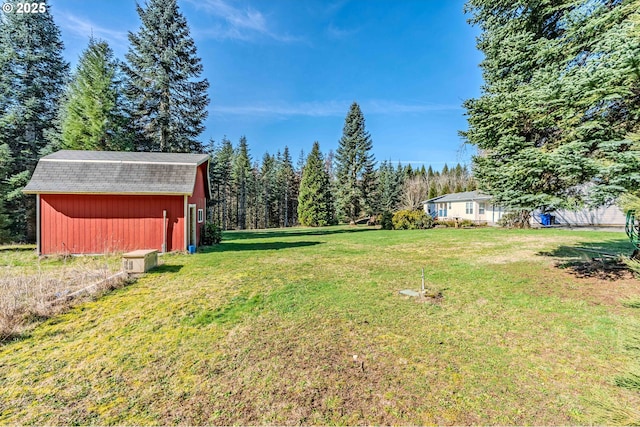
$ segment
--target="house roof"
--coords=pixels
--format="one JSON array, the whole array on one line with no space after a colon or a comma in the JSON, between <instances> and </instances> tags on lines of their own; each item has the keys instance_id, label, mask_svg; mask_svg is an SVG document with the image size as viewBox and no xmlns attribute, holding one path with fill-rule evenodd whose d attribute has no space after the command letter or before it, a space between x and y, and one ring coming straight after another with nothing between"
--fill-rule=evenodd
<instances>
[{"instance_id":1,"label":"house roof","mask_svg":"<svg viewBox=\"0 0 640 427\"><path fill-rule=\"evenodd\" d=\"M477 190L473 191L455 193L451 193L433 198L427 200L423 202L423 204L427 203L442 202L470 201L479 201L490 200L491 196L485 194Z\"/></svg>"},{"instance_id":2,"label":"house roof","mask_svg":"<svg viewBox=\"0 0 640 427\"><path fill-rule=\"evenodd\" d=\"M22 192L29 194L39 193L88 194L144 194L189 195L193 193L196 181L197 167L210 159L206 154L90 151L61 150L40 159L30 181ZM205 177L206 195L210 196L208 177Z\"/></svg>"}]
</instances>

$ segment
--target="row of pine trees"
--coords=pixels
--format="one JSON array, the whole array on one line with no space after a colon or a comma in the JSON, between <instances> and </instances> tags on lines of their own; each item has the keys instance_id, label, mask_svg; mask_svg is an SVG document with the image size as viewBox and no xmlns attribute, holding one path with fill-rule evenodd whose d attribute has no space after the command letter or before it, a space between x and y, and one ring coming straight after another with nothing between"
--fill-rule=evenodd
<instances>
[{"instance_id":1,"label":"row of pine trees","mask_svg":"<svg viewBox=\"0 0 640 427\"><path fill-rule=\"evenodd\" d=\"M307 158L301 155L294 167L288 147L274 155L266 153L261 160L252 159L246 138L242 137L235 148L226 137L218 144L211 142L205 146L200 141L209 105L208 82L202 75L203 68L185 18L181 13L175 0L151 0L136 7L141 23L139 30L129 33L129 48L123 60L117 59L106 41L90 38L73 73L63 58L64 45L47 3L45 14L3 14L0 18L0 241L35 241L35 199L21 193L41 156L60 149L210 153L212 158L211 179L214 196L209 209L209 220L218 222L226 229L285 227L298 224L318 226L348 221L400 208L419 208L419 201L451 191L476 188L469 171L459 165L451 171L446 167L440 172L417 170L384 162L378 168L372 152L372 138L366 130L364 116L355 101L348 111L338 149L324 156L316 142Z\"/></svg>"},{"instance_id":2,"label":"row of pine trees","mask_svg":"<svg viewBox=\"0 0 640 427\"><path fill-rule=\"evenodd\" d=\"M212 200L210 206L210 219L227 229L286 227L294 225L321 226L334 224L339 221L353 222L379 214L404 209L410 210L421 209L423 200L452 192L470 191L476 189L476 184L468 168L459 164L452 168L445 164L441 171L434 171L432 167L414 169L410 166L383 161L377 169L371 151L371 138L364 129L364 118L358 104L354 102L347 117L337 152L330 151L325 155L321 152L319 143L315 141L308 156L301 152L294 164L288 146L274 155L265 153L260 160L253 160L246 137L241 137L236 147L225 136L220 143L210 142L207 151L211 156L210 179L212 187ZM360 126L348 126L355 116ZM356 176L352 184L348 182L348 176ZM358 169L358 163L349 159L363 159Z\"/></svg>"}]
</instances>

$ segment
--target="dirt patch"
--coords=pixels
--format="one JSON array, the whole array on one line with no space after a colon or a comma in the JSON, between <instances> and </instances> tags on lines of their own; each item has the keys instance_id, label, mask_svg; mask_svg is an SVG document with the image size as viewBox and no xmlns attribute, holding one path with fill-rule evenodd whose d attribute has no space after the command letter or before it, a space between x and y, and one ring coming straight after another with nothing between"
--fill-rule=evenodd
<instances>
[{"instance_id":1,"label":"dirt patch","mask_svg":"<svg viewBox=\"0 0 640 427\"><path fill-rule=\"evenodd\" d=\"M538 290L545 294L552 295L563 298L583 300L592 305L603 305L618 313L625 310L624 301L640 297L640 280L636 279L628 270L618 269L614 264L603 267L598 261L588 261L576 262L570 263L558 264L550 269L550 274L545 280L544 285L538 286ZM558 265L564 265L560 269Z\"/></svg>"},{"instance_id":2,"label":"dirt patch","mask_svg":"<svg viewBox=\"0 0 640 427\"><path fill-rule=\"evenodd\" d=\"M556 266L569 272L579 278L594 278L609 281L614 281L624 279L631 279L634 277L632 273L626 265L617 259L594 259L587 261L574 261L566 263L558 263Z\"/></svg>"},{"instance_id":3,"label":"dirt patch","mask_svg":"<svg viewBox=\"0 0 640 427\"><path fill-rule=\"evenodd\" d=\"M406 300L412 300L417 303L424 304L440 304L444 297L442 291L425 291L424 295L420 295L416 296L411 295L401 294L401 297Z\"/></svg>"}]
</instances>

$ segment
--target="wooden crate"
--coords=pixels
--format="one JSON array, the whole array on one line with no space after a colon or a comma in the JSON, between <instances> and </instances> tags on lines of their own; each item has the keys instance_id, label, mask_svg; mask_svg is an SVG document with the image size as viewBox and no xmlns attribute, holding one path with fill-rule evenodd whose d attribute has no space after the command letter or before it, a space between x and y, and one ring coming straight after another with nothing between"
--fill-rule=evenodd
<instances>
[{"instance_id":1,"label":"wooden crate","mask_svg":"<svg viewBox=\"0 0 640 427\"><path fill-rule=\"evenodd\" d=\"M137 250L123 254L123 268L126 273L144 273L157 266L157 262L158 250Z\"/></svg>"}]
</instances>

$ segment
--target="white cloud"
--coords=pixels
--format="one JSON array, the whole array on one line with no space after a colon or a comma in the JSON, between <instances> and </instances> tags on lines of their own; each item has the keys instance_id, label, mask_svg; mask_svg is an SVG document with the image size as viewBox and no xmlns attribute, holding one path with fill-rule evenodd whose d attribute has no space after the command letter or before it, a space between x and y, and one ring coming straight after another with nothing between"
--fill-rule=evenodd
<instances>
[{"instance_id":1,"label":"white cloud","mask_svg":"<svg viewBox=\"0 0 640 427\"><path fill-rule=\"evenodd\" d=\"M250 7L242 9L233 6L225 0L185 0L197 9L203 10L208 14L222 20L222 23L217 23L206 29L194 29L195 33L202 36L220 39L233 39L247 41L252 40L259 36L267 37L282 42L292 42L299 41L299 38L284 34L279 33L271 29L263 13Z\"/></svg>"},{"instance_id":2,"label":"white cloud","mask_svg":"<svg viewBox=\"0 0 640 427\"><path fill-rule=\"evenodd\" d=\"M327 101L323 102L304 102L296 104L286 103L258 103L246 105L214 105L211 109L212 114L221 115L264 116L298 116L321 117L344 117L347 113L352 101ZM459 110L463 107L456 105L448 105L421 103L402 103L394 101L373 100L360 103L364 114L390 115L397 114L417 114L438 111Z\"/></svg>"},{"instance_id":3,"label":"white cloud","mask_svg":"<svg viewBox=\"0 0 640 427\"><path fill-rule=\"evenodd\" d=\"M333 102L317 102L293 104L277 103L268 104L266 103L257 103L248 105L226 106L213 106L211 110L213 114L224 115L263 116L305 116L316 117L337 116L346 114L345 105L347 109L349 104Z\"/></svg>"},{"instance_id":4,"label":"white cloud","mask_svg":"<svg viewBox=\"0 0 640 427\"><path fill-rule=\"evenodd\" d=\"M462 110L461 105L443 104L419 103L402 103L394 101L380 100L373 100L368 102L363 103L361 107L364 113L379 114L395 114L418 113L422 113L438 111L443 111Z\"/></svg>"},{"instance_id":5,"label":"white cloud","mask_svg":"<svg viewBox=\"0 0 640 427\"><path fill-rule=\"evenodd\" d=\"M335 39L344 39L356 34L360 31L360 28L342 28L338 27L331 23L326 29L326 33L330 38Z\"/></svg>"},{"instance_id":6,"label":"white cloud","mask_svg":"<svg viewBox=\"0 0 640 427\"><path fill-rule=\"evenodd\" d=\"M103 27L86 18L80 17L68 12L59 12L55 14L56 22L60 25L62 29L83 38L88 39L92 34L94 38L105 40L113 46L126 47L128 43L127 32Z\"/></svg>"},{"instance_id":7,"label":"white cloud","mask_svg":"<svg viewBox=\"0 0 640 427\"><path fill-rule=\"evenodd\" d=\"M222 18L235 28L241 28L248 29L260 32L267 32L266 21L262 13L251 8L243 10L234 7L222 0L186 0L197 8L202 9L213 15Z\"/></svg>"},{"instance_id":8,"label":"white cloud","mask_svg":"<svg viewBox=\"0 0 640 427\"><path fill-rule=\"evenodd\" d=\"M328 3L324 9L323 12L324 15L329 16L333 15L340 11L349 1L350 0L339 0Z\"/></svg>"}]
</instances>

